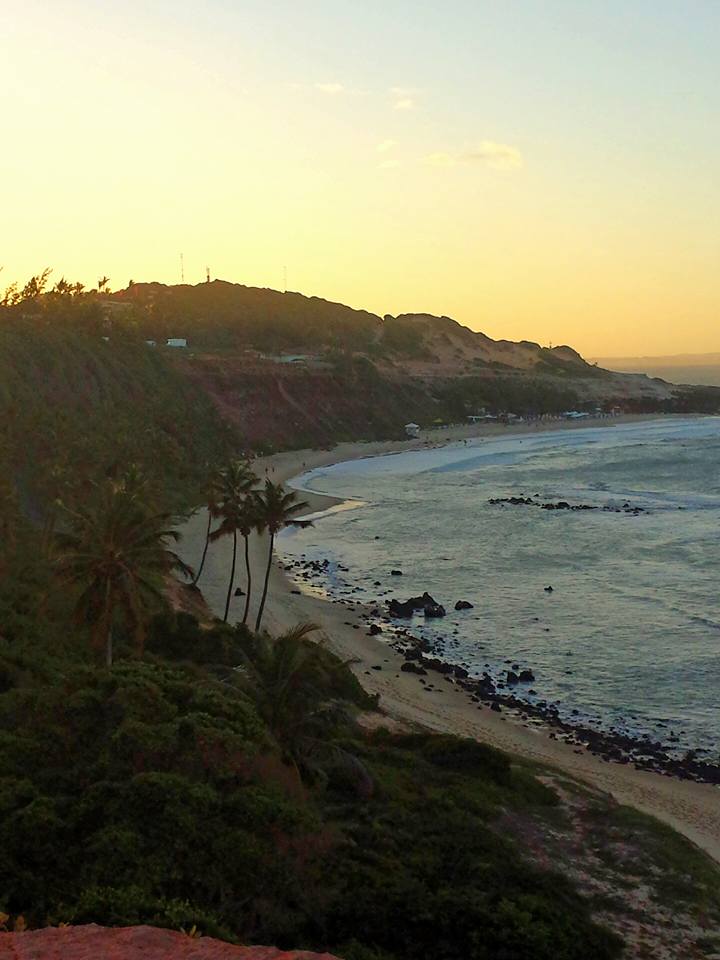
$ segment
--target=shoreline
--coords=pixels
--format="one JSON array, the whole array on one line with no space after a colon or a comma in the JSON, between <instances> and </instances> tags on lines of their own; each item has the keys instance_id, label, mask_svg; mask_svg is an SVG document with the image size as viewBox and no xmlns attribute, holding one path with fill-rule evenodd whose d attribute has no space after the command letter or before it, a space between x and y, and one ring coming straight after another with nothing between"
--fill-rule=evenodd
<instances>
[{"instance_id":1,"label":"shoreline","mask_svg":"<svg viewBox=\"0 0 720 960\"><path fill-rule=\"evenodd\" d=\"M378 694L381 710L396 721L436 731L475 738L529 761L557 769L671 825L720 863L720 794L717 787L635 768L631 763L610 762L560 738L551 724L504 710L500 713L481 703L473 702L469 691L457 683L435 683L441 674L430 674L426 685L417 674L401 671L407 660L388 643L368 633L367 611L360 603L341 603L300 592L287 575L283 562L276 557L272 569L264 627L277 634L299 622L319 623L319 634L333 651L347 661L370 694ZM667 419L661 415L631 415L579 423L554 421L513 426L486 424L433 431L432 439L339 444L330 450L286 452L255 461L254 467L261 481L266 477L292 487L309 504L306 515L320 513L344 503L341 499L294 486L292 481L311 470L344 461L439 446L476 437L527 436L542 431L614 426L618 424ZM226 565L218 559L217 569L223 573L217 583L203 583L202 589L213 612L219 612L226 588ZM252 536L251 555L254 569L261 569L267 557L266 537ZM198 544L205 522L202 511L186 526L186 534Z\"/></svg>"}]
</instances>

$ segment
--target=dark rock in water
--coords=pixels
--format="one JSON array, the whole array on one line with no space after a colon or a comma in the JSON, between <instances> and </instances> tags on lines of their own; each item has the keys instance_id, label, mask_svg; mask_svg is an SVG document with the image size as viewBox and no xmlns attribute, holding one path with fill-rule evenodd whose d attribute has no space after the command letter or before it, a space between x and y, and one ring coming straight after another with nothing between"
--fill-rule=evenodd
<instances>
[{"instance_id":1,"label":"dark rock in water","mask_svg":"<svg viewBox=\"0 0 720 960\"><path fill-rule=\"evenodd\" d=\"M519 682L519 678L517 674L511 670L506 671L506 683L509 685L515 685Z\"/></svg>"},{"instance_id":2,"label":"dark rock in water","mask_svg":"<svg viewBox=\"0 0 720 960\"><path fill-rule=\"evenodd\" d=\"M292 589L294 590L291 590L291 593L295 595L301 595L301 591L296 589Z\"/></svg>"},{"instance_id":3,"label":"dark rock in water","mask_svg":"<svg viewBox=\"0 0 720 960\"><path fill-rule=\"evenodd\" d=\"M372 635L377 635L383 632L382 628L376 624L371 624L369 628L369 633Z\"/></svg>"},{"instance_id":4,"label":"dark rock in water","mask_svg":"<svg viewBox=\"0 0 720 960\"><path fill-rule=\"evenodd\" d=\"M388 608L391 616L402 617L411 617L415 611L421 610L425 610L429 607L436 607L442 609L432 596L425 592L422 596L412 597L405 601L400 601L396 599L391 599L388 603ZM444 615L444 609L442 614L435 614L439 616Z\"/></svg>"},{"instance_id":5,"label":"dark rock in water","mask_svg":"<svg viewBox=\"0 0 720 960\"><path fill-rule=\"evenodd\" d=\"M502 498L491 498L488 502L494 505L501 504L535 506L547 511L593 511L600 510L604 512L623 513L636 516L646 512L645 508L638 506L633 507L630 503L626 502L621 507L607 504L602 507L596 504L571 504L566 501L548 502L541 502L537 493L535 499L528 497L519 497L515 496Z\"/></svg>"},{"instance_id":6,"label":"dark rock in water","mask_svg":"<svg viewBox=\"0 0 720 960\"><path fill-rule=\"evenodd\" d=\"M401 665L401 672L411 673L419 675L427 675L427 671L421 666L411 661L407 661Z\"/></svg>"},{"instance_id":7,"label":"dark rock in water","mask_svg":"<svg viewBox=\"0 0 720 960\"><path fill-rule=\"evenodd\" d=\"M237 587L234 592L234 596L245 596L245 592L239 587Z\"/></svg>"},{"instance_id":8,"label":"dark rock in water","mask_svg":"<svg viewBox=\"0 0 720 960\"><path fill-rule=\"evenodd\" d=\"M455 603L454 609L459 611L460 610L473 609L474 605L466 600L460 600Z\"/></svg>"},{"instance_id":9,"label":"dark rock in water","mask_svg":"<svg viewBox=\"0 0 720 960\"><path fill-rule=\"evenodd\" d=\"M391 616L408 618L412 617L415 611L415 607L412 601L400 601L392 598L388 603L388 610Z\"/></svg>"},{"instance_id":10,"label":"dark rock in water","mask_svg":"<svg viewBox=\"0 0 720 960\"><path fill-rule=\"evenodd\" d=\"M492 711L500 713L501 712L501 708L498 702L497 701L493 701L491 705L491 709Z\"/></svg>"},{"instance_id":11,"label":"dark rock in water","mask_svg":"<svg viewBox=\"0 0 720 960\"><path fill-rule=\"evenodd\" d=\"M442 605L436 604L430 604L424 607L424 614L426 618L440 618L446 616L446 610Z\"/></svg>"},{"instance_id":12,"label":"dark rock in water","mask_svg":"<svg viewBox=\"0 0 720 960\"><path fill-rule=\"evenodd\" d=\"M549 585L544 588L544 591L550 593L554 592L553 587L550 585Z\"/></svg>"},{"instance_id":13,"label":"dark rock in water","mask_svg":"<svg viewBox=\"0 0 720 960\"><path fill-rule=\"evenodd\" d=\"M392 570L391 571L391 575L394 576L402 576L403 574L401 570L394 569Z\"/></svg>"},{"instance_id":14,"label":"dark rock in water","mask_svg":"<svg viewBox=\"0 0 720 960\"><path fill-rule=\"evenodd\" d=\"M520 672L518 679L522 683L531 683L535 681L535 677L533 671L529 669L525 669Z\"/></svg>"},{"instance_id":15,"label":"dark rock in water","mask_svg":"<svg viewBox=\"0 0 720 960\"><path fill-rule=\"evenodd\" d=\"M382 666L380 665L373 665L372 668L373 670L380 671L382 670Z\"/></svg>"}]
</instances>

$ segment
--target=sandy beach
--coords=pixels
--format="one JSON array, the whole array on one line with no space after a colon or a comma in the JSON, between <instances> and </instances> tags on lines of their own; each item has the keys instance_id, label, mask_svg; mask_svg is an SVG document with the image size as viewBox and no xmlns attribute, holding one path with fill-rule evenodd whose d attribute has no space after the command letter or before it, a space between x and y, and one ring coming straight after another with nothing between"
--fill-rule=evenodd
<instances>
[{"instance_id":1,"label":"sandy beach","mask_svg":"<svg viewBox=\"0 0 720 960\"><path fill-rule=\"evenodd\" d=\"M528 723L504 710L501 715L471 702L466 691L447 683L428 693L415 675L399 672L404 659L378 638L368 635L359 604L352 610L346 605L299 593L276 561L273 566L264 626L272 632L281 631L301 621L312 621L320 626L319 634L338 655L351 662L354 671L369 692L379 694L381 709L391 718L437 731L472 737L542 765L552 766L671 825L720 862L720 790L715 787L634 769L631 765L611 764L571 745L550 738L550 729L540 724ZM469 438L534 434L541 430L601 426L610 429L617 424L658 418L650 416L626 416L617 418L565 423L556 421L508 426L483 424L430 431L418 440L340 444L331 450L286 452L254 462L259 478L269 477L276 482L287 482L310 469L352 459L423 448ZM200 586L213 613L222 616L227 588L230 543L228 538L212 546ZM183 529L183 556L190 562L198 562L205 536L206 514L200 510ZM254 577L259 581L268 552L265 537L252 537L251 549ZM301 497L308 502L308 514L326 509L338 501L329 497L303 492ZM230 621L241 618L244 598L235 597L231 606ZM244 570L239 562L237 583L245 588ZM251 610L253 619L258 590Z\"/></svg>"}]
</instances>

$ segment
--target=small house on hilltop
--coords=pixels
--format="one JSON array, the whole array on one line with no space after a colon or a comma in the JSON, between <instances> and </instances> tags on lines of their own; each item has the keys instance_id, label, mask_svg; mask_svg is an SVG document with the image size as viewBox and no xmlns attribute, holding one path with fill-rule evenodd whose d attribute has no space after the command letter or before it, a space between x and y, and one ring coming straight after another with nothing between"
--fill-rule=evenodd
<instances>
[{"instance_id":1,"label":"small house on hilltop","mask_svg":"<svg viewBox=\"0 0 720 960\"><path fill-rule=\"evenodd\" d=\"M166 344L168 347L179 348L187 348L187 338L167 338Z\"/></svg>"}]
</instances>

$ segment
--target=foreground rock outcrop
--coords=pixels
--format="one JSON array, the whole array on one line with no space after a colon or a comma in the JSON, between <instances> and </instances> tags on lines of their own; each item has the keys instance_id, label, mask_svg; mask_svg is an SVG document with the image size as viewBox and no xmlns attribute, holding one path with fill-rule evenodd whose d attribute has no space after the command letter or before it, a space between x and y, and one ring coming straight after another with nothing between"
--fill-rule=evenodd
<instances>
[{"instance_id":1,"label":"foreground rock outcrop","mask_svg":"<svg viewBox=\"0 0 720 960\"><path fill-rule=\"evenodd\" d=\"M193 960L339 960L328 953L319 954L303 951L281 951L274 947L256 946L237 946L211 938L194 938L179 932L146 926L107 928L92 924L77 927L47 928L19 933L0 933L0 960Z\"/></svg>"}]
</instances>

